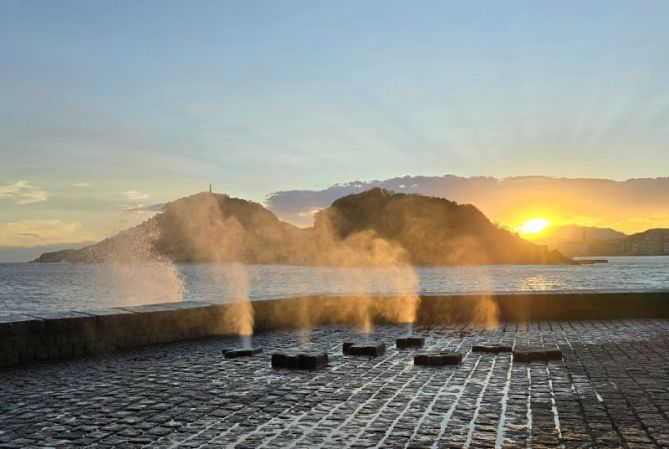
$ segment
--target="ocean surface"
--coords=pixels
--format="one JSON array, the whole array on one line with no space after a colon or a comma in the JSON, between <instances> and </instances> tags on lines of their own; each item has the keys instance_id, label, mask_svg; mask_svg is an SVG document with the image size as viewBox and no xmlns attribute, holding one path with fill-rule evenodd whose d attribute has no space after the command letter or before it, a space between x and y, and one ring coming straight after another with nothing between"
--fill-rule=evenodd
<instances>
[{"instance_id":1,"label":"ocean surface","mask_svg":"<svg viewBox=\"0 0 669 449\"><path fill-rule=\"evenodd\" d=\"M412 291L424 294L529 291L648 291L669 290L669 256L649 257L607 257L609 263L588 265L494 265L480 266L397 268L335 268L270 265L210 264L60 264L0 264L0 316L58 311L86 310L184 300L224 302L237 298L257 300L306 294L385 293Z\"/></svg>"}]
</instances>

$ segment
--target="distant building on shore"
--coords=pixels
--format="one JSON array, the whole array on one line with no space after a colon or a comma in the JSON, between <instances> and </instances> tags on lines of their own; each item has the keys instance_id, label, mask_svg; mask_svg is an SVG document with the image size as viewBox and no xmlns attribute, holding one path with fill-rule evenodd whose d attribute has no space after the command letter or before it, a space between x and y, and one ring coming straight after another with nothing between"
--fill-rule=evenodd
<instances>
[{"instance_id":1,"label":"distant building on shore","mask_svg":"<svg viewBox=\"0 0 669 449\"><path fill-rule=\"evenodd\" d=\"M556 249L569 256L619 256L628 255L632 256L651 255L669 255L669 229L658 228L660 229L652 229L639 233L624 237L607 239L587 238L584 232L581 238L572 240L559 240L550 242L548 246L552 249Z\"/></svg>"}]
</instances>

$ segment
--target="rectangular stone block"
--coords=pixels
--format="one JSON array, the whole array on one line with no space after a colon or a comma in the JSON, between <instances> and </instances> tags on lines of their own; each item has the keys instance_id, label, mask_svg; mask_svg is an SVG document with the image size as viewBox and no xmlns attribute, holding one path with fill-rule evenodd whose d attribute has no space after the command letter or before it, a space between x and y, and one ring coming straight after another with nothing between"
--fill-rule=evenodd
<instances>
[{"instance_id":1,"label":"rectangular stone block","mask_svg":"<svg viewBox=\"0 0 669 449\"><path fill-rule=\"evenodd\" d=\"M421 366L433 366L456 365L462 362L462 354L448 351L441 351L443 352L421 353L414 354L414 365Z\"/></svg>"},{"instance_id":2,"label":"rectangular stone block","mask_svg":"<svg viewBox=\"0 0 669 449\"><path fill-rule=\"evenodd\" d=\"M309 352L299 354L299 367L302 369L318 369L323 367L328 364L328 357L327 353L323 352Z\"/></svg>"},{"instance_id":3,"label":"rectangular stone block","mask_svg":"<svg viewBox=\"0 0 669 449\"><path fill-rule=\"evenodd\" d=\"M57 346L51 346L49 347L48 348L48 358L51 359L55 359L59 358L60 354L59 349Z\"/></svg>"},{"instance_id":4,"label":"rectangular stone block","mask_svg":"<svg viewBox=\"0 0 669 449\"><path fill-rule=\"evenodd\" d=\"M46 347L40 347L36 349L36 358L39 360L44 360L48 359L48 351Z\"/></svg>"},{"instance_id":5,"label":"rectangular stone block","mask_svg":"<svg viewBox=\"0 0 669 449\"><path fill-rule=\"evenodd\" d=\"M349 347L348 348L347 355L362 356L377 357L383 355L385 352L385 344L382 342L372 342L368 343L360 344L355 344Z\"/></svg>"},{"instance_id":6,"label":"rectangular stone block","mask_svg":"<svg viewBox=\"0 0 669 449\"><path fill-rule=\"evenodd\" d=\"M29 363L34 361L35 359L35 351L31 349L25 349L20 351L20 362L23 363Z\"/></svg>"},{"instance_id":7,"label":"rectangular stone block","mask_svg":"<svg viewBox=\"0 0 669 449\"><path fill-rule=\"evenodd\" d=\"M259 354L263 352L262 348L242 348L240 349L232 349L224 351L224 358L228 359L251 356Z\"/></svg>"},{"instance_id":8,"label":"rectangular stone block","mask_svg":"<svg viewBox=\"0 0 669 449\"><path fill-rule=\"evenodd\" d=\"M423 347L425 342L425 338L421 337L405 337L396 339L396 348L401 349L415 347Z\"/></svg>"},{"instance_id":9,"label":"rectangular stone block","mask_svg":"<svg viewBox=\"0 0 669 449\"><path fill-rule=\"evenodd\" d=\"M271 362L273 368L309 369L318 369L328 365L328 355L324 352L305 352L303 353L276 353L272 354Z\"/></svg>"},{"instance_id":10,"label":"rectangular stone block","mask_svg":"<svg viewBox=\"0 0 669 449\"><path fill-rule=\"evenodd\" d=\"M0 351L10 351L14 349L13 338L7 337L3 338L0 338Z\"/></svg>"},{"instance_id":11,"label":"rectangular stone block","mask_svg":"<svg viewBox=\"0 0 669 449\"><path fill-rule=\"evenodd\" d=\"M84 344L82 343L76 343L72 344L72 355L75 356L79 356L84 354Z\"/></svg>"},{"instance_id":12,"label":"rectangular stone block","mask_svg":"<svg viewBox=\"0 0 669 449\"><path fill-rule=\"evenodd\" d=\"M72 355L72 346L68 344L63 344L65 345L60 346L60 357L64 358L67 357L71 357Z\"/></svg>"},{"instance_id":13,"label":"rectangular stone block","mask_svg":"<svg viewBox=\"0 0 669 449\"><path fill-rule=\"evenodd\" d=\"M277 353L273 353L271 359L271 363L273 368L292 368L294 369L299 367L299 358L296 354Z\"/></svg>"},{"instance_id":14,"label":"rectangular stone block","mask_svg":"<svg viewBox=\"0 0 669 449\"><path fill-rule=\"evenodd\" d=\"M454 352L448 351L442 351L440 354L442 360L442 364L445 365L453 365L461 363L462 359L462 354Z\"/></svg>"},{"instance_id":15,"label":"rectangular stone block","mask_svg":"<svg viewBox=\"0 0 669 449\"><path fill-rule=\"evenodd\" d=\"M545 351L545 360L548 361L562 360L562 354L561 350L557 349L551 349Z\"/></svg>"},{"instance_id":16,"label":"rectangular stone block","mask_svg":"<svg viewBox=\"0 0 669 449\"><path fill-rule=\"evenodd\" d=\"M430 354L426 353L416 353L414 356L414 365L424 366L428 366L429 362Z\"/></svg>"},{"instance_id":17,"label":"rectangular stone block","mask_svg":"<svg viewBox=\"0 0 669 449\"><path fill-rule=\"evenodd\" d=\"M20 353L12 351L14 352L9 352L5 353L6 366L7 365L11 366L19 364L19 354Z\"/></svg>"},{"instance_id":18,"label":"rectangular stone block","mask_svg":"<svg viewBox=\"0 0 669 449\"><path fill-rule=\"evenodd\" d=\"M540 347L538 348L518 348L513 351L513 357L514 361L521 362L547 361L560 360L562 359L562 352L558 349L549 349Z\"/></svg>"},{"instance_id":19,"label":"rectangular stone block","mask_svg":"<svg viewBox=\"0 0 669 449\"><path fill-rule=\"evenodd\" d=\"M474 345L472 348L472 352L496 353L512 352L512 347L505 345Z\"/></svg>"}]
</instances>

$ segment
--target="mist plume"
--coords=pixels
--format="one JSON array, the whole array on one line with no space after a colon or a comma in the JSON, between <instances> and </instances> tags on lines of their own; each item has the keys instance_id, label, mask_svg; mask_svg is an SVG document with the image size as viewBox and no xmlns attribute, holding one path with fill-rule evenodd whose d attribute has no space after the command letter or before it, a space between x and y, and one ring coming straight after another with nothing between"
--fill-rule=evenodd
<instances>
[{"instance_id":1,"label":"mist plume","mask_svg":"<svg viewBox=\"0 0 669 449\"><path fill-rule=\"evenodd\" d=\"M566 260L561 254L524 240L492 223L474 206L413 194L399 194L378 188L339 199L328 208L316 213L312 228L299 228L281 221L272 213L259 204L214 193L201 193L166 204L162 212L143 223L102 242L79 250L45 255L46 260L56 261L91 262L113 260L135 259L137 254L146 254L146 260L211 263L212 276L219 276L229 291L235 291L232 308L221 320L222 332L240 335L251 335L255 320L249 297L249 288L245 264L281 264L336 267L347 276L342 281L349 300L305 301L298 309L288 308L285 312L293 325L303 328L305 343L312 326L325 322L353 324L369 332L375 322L415 323L419 304L417 265L524 263L560 263ZM492 305L483 299L471 318L488 326L494 324L497 314ZM378 270L384 281L384 295L380 295L368 270ZM216 271L222 263L234 264L226 277ZM303 281L298 278L288 280L297 286ZM285 311L276 310L277 317Z\"/></svg>"}]
</instances>

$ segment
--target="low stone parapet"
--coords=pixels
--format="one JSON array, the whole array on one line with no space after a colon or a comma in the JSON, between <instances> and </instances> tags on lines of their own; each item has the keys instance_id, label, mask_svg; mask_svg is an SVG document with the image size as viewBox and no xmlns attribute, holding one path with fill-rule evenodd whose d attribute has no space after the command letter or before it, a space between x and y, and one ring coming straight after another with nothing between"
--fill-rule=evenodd
<instances>
[{"instance_id":1,"label":"low stone parapet","mask_svg":"<svg viewBox=\"0 0 669 449\"><path fill-rule=\"evenodd\" d=\"M597 292L551 293L525 293L423 296L417 302L395 297L320 296L254 301L250 304L216 304L193 301L114 308L92 311L73 311L0 317L0 367L17 365L40 360L50 360L90 354L97 354L137 347L219 335L232 335L239 332L235 325L241 313L254 314L254 332L280 328L304 328L328 325L362 325L391 323L408 314L398 308L411 306L418 325L466 322L494 326L496 322L522 322L572 320L596 320L654 318L669 318L669 292L632 293L626 292L601 293Z\"/></svg>"}]
</instances>

